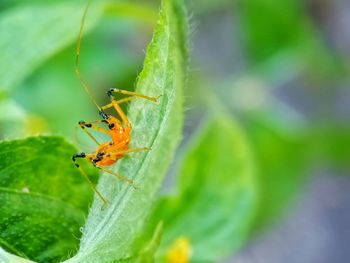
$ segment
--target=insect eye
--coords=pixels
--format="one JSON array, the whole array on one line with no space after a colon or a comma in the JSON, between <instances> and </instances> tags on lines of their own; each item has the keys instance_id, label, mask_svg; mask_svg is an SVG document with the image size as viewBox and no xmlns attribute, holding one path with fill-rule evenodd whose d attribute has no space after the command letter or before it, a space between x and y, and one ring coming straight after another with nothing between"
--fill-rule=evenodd
<instances>
[{"instance_id":1,"label":"insect eye","mask_svg":"<svg viewBox=\"0 0 350 263\"><path fill-rule=\"evenodd\" d=\"M105 153L103 152L99 152L96 157L99 159L103 157Z\"/></svg>"}]
</instances>

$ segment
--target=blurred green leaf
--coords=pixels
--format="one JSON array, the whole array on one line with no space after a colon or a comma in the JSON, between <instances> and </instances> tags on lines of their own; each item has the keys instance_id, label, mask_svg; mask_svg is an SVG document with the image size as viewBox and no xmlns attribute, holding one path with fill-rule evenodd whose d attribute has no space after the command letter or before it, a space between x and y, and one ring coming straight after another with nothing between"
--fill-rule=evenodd
<instances>
[{"instance_id":1,"label":"blurred green leaf","mask_svg":"<svg viewBox=\"0 0 350 263\"><path fill-rule=\"evenodd\" d=\"M141 4L129 3L128 2L122 3L118 3L111 2L107 3L105 8L106 12L107 15L122 16L131 17L138 20L149 23L152 25L157 21L158 15L156 11L152 7L144 5L143 2L141 6Z\"/></svg>"},{"instance_id":2,"label":"blurred green leaf","mask_svg":"<svg viewBox=\"0 0 350 263\"><path fill-rule=\"evenodd\" d=\"M96 119L98 115L97 109L92 106L91 102L82 88L74 72L75 45L70 47L58 53L32 74L13 94L17 101L30 112L38 115L45 119L51 131L73 137L74 133L74 128L79 120L89 120ZM114 42L109 41L111 37L123 40L126 38L126 34L133 35L135 29L128 24L122 21L118 21L116 29L116 21L112 20L108 24L102 23L98 26L98 30L94 30L87 36L83 38L81 59L82 65L82 70L84 77L91 87L92 93L100 103L107 102L107 98L106 92L114 83L118 83L118 87L124 87L133 86L137 70L143 59L143 52L131 52L128 47L116 47ZM129 76L133 79L124 84L125 80ZM32 103L39 98L42 98L39 103ZM125 28L129 31L124 32ZM121 31L118 27L122 27Z\"/></svg>"},{"instance_id":3,"label":"blurred green leaf","mask_svg":"<svg viewBox=\"0 0 350 263\"><path fill-rule=\"evenodd\" d=\"M0 62L2 66L0 72L0 87L7 90L14 87L18 84L44 61L76 39L82 10L84 6L71 4L66 2L61 4L35 5L22 5L1 13L0 20L0 30L1 34L0 45ZM97 22L100 15L101 8L94 8L95 11L90 13L87 27L90 27ZM76 27L76 31L71 29Z\"/></svg>"},{"instance_id":4,"label":"blurred green leaf","mask_svg":"<svg viewBox=\"0 0 350 263\"><path fill-rule=\"evenodd\" d=\"M350 166L350 127L347 125L343 125L335 123L328 123L328 125L323 127L317 127L312 130L309 143L313 154L319 158L322 162L329 164L336 168L342 168Z\"/></svg>"},{"instance_id":5,"label":"blurred green leaf","mask_svg":"<svg viewBox=\"0 0 350 263\"><path fill-rule=\"evenodd\" d=\"M88 206L92 199L92 191L72 163L71 156L76 152L75 148L59 137L45 137L41 136L19 140L0 142L0 156L1 160L0 167L0 243L2 247L12 253L42 262L54 262L66 257L71 253L75 252L78 246L78 239L81 234L79 229L84 224L84 217L87 212Z\"/></svg>"},{"instance_id":6,"label":"blurred green leaf","mask_svg":"<svg viewBox=\"0 0 350 263\"><path fill-rule=\"evenodd\" d=\"M182 1L178 0L163 0L160 18L157 24L152 41L148 47L143 70L140 74L137 84L137 92L151 96L160 96L158 105L144 100L137 100L130 104L128 116L134 128L132 135L131 148L152 147L151 151L134 155L129 158L123 158L114 169L122 175L134 180L138 186L137 190L109 175L102 177L99 184L99 189L108 198L109 204L101 211L101 200L96 198L84 229L79 253L68 262L109 262L129 258L140 253L132 245L143 229L143 220L149 213L152 202L150 202L155 195L171 161L179 141L183 121L182 94L187 66L187 25L186 16Z\"/></svg>"},{"instance_id":7,"label":"blurred green leaf","mask_svg":"<svg viewBox=\"0 0 350 263\"><path fill-rule=\"evenodd\" d=\"M0 122L7 121L19 121L23 120L26 116L26 114L24 110L13 100L11 99L0 99Z\"/></svg>"},{"instance_id":8,"label":"blurred green leaf","mask_svg":"<svg viewBox=\"0 0 350 263\"><path fill-rule=\"evenodd\" d=\"M277 218L288 206L298 192L306 174L304 174L308 158L307 136L297 132L293 134L289 134L277 128L275 124L271 124L268 120L254 117L247 122L247 127L248 135L252 145L257 163L258 174L259 176L260 195L258 207L258 212L253 230L258 230Z\"/></svg>"},{"instance_id":9,"label":"blurred green leaf","mask_svg":"<svg viewBox=\"0 0 350 263\"><path fill-rule=\"evenodd\" d=\"M306 6L303 1L287 0L283 1L269 0L264 0L244 1L238 1L237 7L240 13L242 35L247 51L253 64L260 63L272 58L275 65L273 67L281 73L281 66L284 70L293 72L302 69L316 79L326 79L333 75L337 76L339 72L344 70L344 66L324 41L324 38L316 27L309 15ZM267 68L261 68L263 71Z\"/></svg>"},{"instance_id":10,"label":"blurred green leaf","mask_svg":"<svg viewBox=\"0 0 350 263\"><path fill-rule=\"evenodd\" d=\"M241 12L242 26L244 29L244 35L250 55L255 59L259 61L265 59L284 48L286 48L296 44L299 38L305 24L305 18L303 15L300 1L288 0L282 2L271 0L256 0L252 1L239 1L239 9Z\"/></svg>"},{"instance_id":11,"label":"blurred green leaf","mask_svg":"<svg viewBox=\"0 0 350 263\"><path fill-rule=\"evenodd\" d=\"M250 150L242 130L230 117L220 116L206 123L190 144L179 172L180 176L178 195L167 197L160 200L153 213L152 222L164 221L164 237L161 244L160 256L164 257L170 247L178 238L183 237L188 239L193 250L191 262L216 262L233 252L245 239L255 211L256 197L255 170Z\"/></svg>"},{"instance_id":12,"label":"blurred green leaf","mask_svg":"<svg viewBox=\"0 0 350 263\"><path fill-rule=\"evenodd\" d=\"M10 31L4 36L3 43L6 47L0 51L0 56L12 61L10 74L7 66L0 69L0 73L7 76L0 81L10 78L18 88L10 94L25 111L40 116L45 122L50 131L66 135L72 136L72 127L76 125L77 120L88 119L93 116L92 112L91 103L86 97L74 73L75 45L71 45L68 49L61 50L76 41L81 16L87 1L81 1L75 4L66 0L62 3L39 1L30 4L26 1L16 1L11 9L4 11L0 14L0 24L2 19ZM140 67L144 52L130 50L130 45L122 44L130 40L124 36L136 35L132 31L138 28L130 20L117 22L118 28L114 20L100 19L101 13L124 16L131 16L134 7L137 12L151 13L153 9L138 7L134 4L112 3L105 1L100 3L93 3L87 18L87 26L85 32L97 25L97 21L103 21L97 30L83 39L82 54L82 71L89 84L99 91L93 94L108 99L104 91L116 82L123 87L126 78L132 78L124 87L133 86L133 82ZM15 52L19 49L16 45L26 48L25 53L21 52L22 59L19 64L15 60ZM11 126L17 135L22 135L24 131L23 125ZM6 138L13 135L9 133L9 129L1 129ZM24 63L23 73L20 68L23 59L28 59L28 63ZM29 21L19 23L16 16ZM118 9L118 13L110 12L110 8ZM63 23L56 23L54 19L63 19ZM21 37L22 41L14 45L16 39ZM142 41L136 40L142 44L146 41L141 37ZM40 98L41 103L32 103ZM121 45L116 46L116 42L122 42ZM72 111L73 104L78 106ZM0 88L6 89L10 87L4 86ZM21 30L26 32L23 37ZM42 63L49 59L49 63ZM28 20L34 19L35 23ZM48 50L40 47L45 46Z\"/></svg>"},{"instance_id":13,"label":"blurred green leaf","mask_svg":"<svg viewBox=\"0 0 350 263\"><path fill-rule=\"evenodd\" d=\"M12 99L4 97L5 98L0 98L0 138L4 137L8 139L11 138L18 138L22 134L24 122L25 124L28 119L28 116L24 109L15 101Z\"/></svg>"}]
</instances>

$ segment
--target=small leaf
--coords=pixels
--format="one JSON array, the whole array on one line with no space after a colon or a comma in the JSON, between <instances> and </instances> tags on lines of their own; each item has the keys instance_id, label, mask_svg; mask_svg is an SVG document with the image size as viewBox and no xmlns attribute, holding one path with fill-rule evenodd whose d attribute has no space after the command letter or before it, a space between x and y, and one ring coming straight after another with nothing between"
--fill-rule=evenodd
<instances>
[{"instance_id":1,"label":"small leaf","mask_svg":"<svg viewBox=\"0 0 350 263\"><path fill-rule=\"evenodd\" d=\"M144 64L144 68L139 77L137 84L137 91L148 96L161 96L158 104L139 99L131 103L128 113L128 117L133 125L131 148L149 147L153 149L146 153L138 153L122 159L114 169L120 174L134 180L138 186L137 190L109 175L103 176L99 183L99 190L109 199L109 204L101 211L101 200L96 198L84 229L79 253L68 262L111 262L131 257L139 253L132 245L140 234L144 226L144 220L150 211L153 199L168 168L180 139L183 119L182 94L187 66L186 16L181 0L164 0L159 20L155 29L153 38L148 48Z\"/></svg>"},{"instance_id":2,"label":"small leaf","mask_svg":"<svg viewBox=\"0 0 350 263\"><path fill-rule=\"evenodd\" d=\"M162 259L168 252L171 245L181 237L188 240L193 253L190 262L216 262L226 256L239 246L244 241L254 214L256 201L256 191L254 167L250 150L245 137L240 127L228 117L221 116L216 119L207 122L191 143L185 155L183 163L180 169L180 178L178 195L174 197L168 197L161 199L153 213L152 221L156 222L160 219L164 221L164 235L159 255Z\"/></svg>"},{"instance_id":3,"label":"small leaf","mask_svg":"<svg viewBox=\"0 0 350 263\"><path fill-rule=\"evenodd\" d=\"M71 156L77 151L72 146L59 137L33 137L28 139L0 142L0 149L0 245L9 252L41 262L54 262L63 258L76 251L80 234L79 228L84 224L84 218L93 193L71 161Z\"/></svg>"}]
</instances>

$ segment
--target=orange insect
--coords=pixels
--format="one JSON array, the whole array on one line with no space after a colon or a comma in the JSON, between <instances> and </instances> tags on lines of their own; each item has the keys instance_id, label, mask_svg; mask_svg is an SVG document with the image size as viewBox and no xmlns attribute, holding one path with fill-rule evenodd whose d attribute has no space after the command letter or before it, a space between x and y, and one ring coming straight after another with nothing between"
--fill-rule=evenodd
<instances>
[{"instance_id":1,"label":"orange insect","mask_svg":"<svg viewBox=\"0 0 350 263\"><path fill-rule=\"evenodd\" d=\"M79 165L76 160L78 158L84 158L91 162L96 167L134 186L134 181L105 168L112 165L129 153L147 151L151 149L145 148L129 149L130 135L132 128L131 124L120 106L120 104L124 103L136 98L142 98L156 103L158 98L146 96L138 93L112 88L106 93L112 102L104 106L100 107L96 102L91 94L87 85L83 79L80 72L79 65L80 51L83 29L87 12L91 3L91 0L89 0L82 17L80 29L77 43L75 68L76 74L84 89L90 98L97 107L100 115L102 119L88 122L82 121L79 122L79 126L86 132L88 136L99 145L94 153L87 154L83 152L73 155L72 160L81 172L92 188L106 205L107 201L103 196L96 188L82 168ZM87 128L93 129L97 131L105 134L111 137L111 140L100 144ZM120 119L114 116L108 114L104 111L110 108L114 108L118 114ZM113 93L118 93L127 95L128 97L122 99L116 100ZM100 123L104 124L109 128L103 128L95 124Z\"/></svg>"}]
</instances>

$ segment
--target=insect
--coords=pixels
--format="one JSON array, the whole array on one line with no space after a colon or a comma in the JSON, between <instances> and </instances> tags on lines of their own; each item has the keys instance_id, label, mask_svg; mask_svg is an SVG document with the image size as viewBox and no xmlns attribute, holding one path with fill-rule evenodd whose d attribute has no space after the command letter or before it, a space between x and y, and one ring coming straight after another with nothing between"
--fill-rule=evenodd
<instances>
[{"instance_id":1,"label":"insect","mask_svg":"<svg viewBox=\"0 0 350 263\"><path fill-rule=\"evenodd\" d=\"M116 162L127 154L131 153L149 151L151 148L129 148L129 144L131 139L131 134L132 126L126 115L120 106L120 104L125 103L137 98L145 99L153 102L157 102L158 97L152 97L134 92L113 88L107 91L107 95L110 99L110 103L101 107L97 103L93 97L88 86L81 75L79 63L80 57L81 42L85 20L91 1L89 0L82 17L76 49L75 72L82 86L92 101L96 106L101 117L101 120L89 121L91 122L80 121L79 125L98 146L95 152L91 153L85 153L83 152L73 155L72 159L75 165L80 171L92 188L101 199L106 206L108 200L100 193L84 171L77 162L78 157L86 159L99 169L118 178L135 187L133 180L132 180L106 168L116 163ZM100 144L90 131L89 128L104 134L110 137L111 140ZM119 116L118 117L108 114L104 111L113 107ZM113 95L117 93L126 95L126 97L118 100ZM96 125L97 123L104 124L106 128Z\"/></svg>"}]
</instances>

